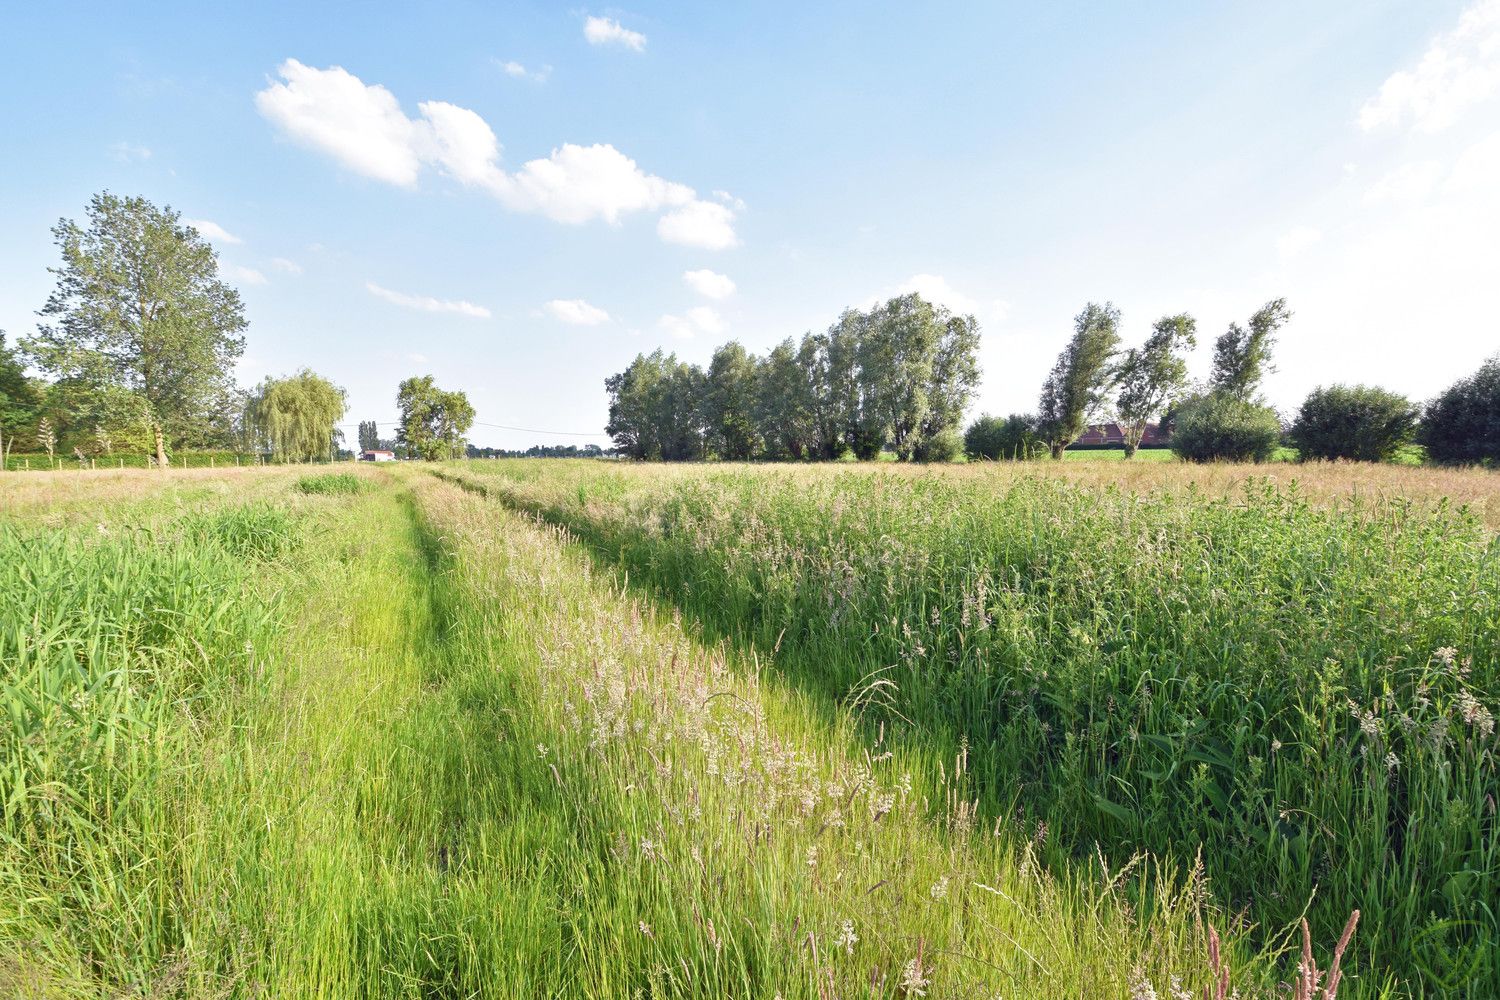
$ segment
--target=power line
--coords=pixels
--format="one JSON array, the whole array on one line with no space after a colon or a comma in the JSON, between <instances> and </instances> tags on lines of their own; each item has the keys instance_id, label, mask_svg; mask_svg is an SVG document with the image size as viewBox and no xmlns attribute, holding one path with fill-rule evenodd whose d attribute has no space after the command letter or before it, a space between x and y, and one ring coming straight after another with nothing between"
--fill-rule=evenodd
<instances>
[{"instance_id":1,"label":"power line","mask_svg":"<svg viewBox=\"0 0 1500 1000\"><path fill-rule=\"evenodd\" d=\"M487 422L475 421L474 425L527 433L560 436L589 437L607 437L604 432L571 432L528 428ZM361 423L371 423L367 421L346 422L333 425L341 428L356 427ZM396 420L375 421L376 426L397 426L401 422Z\"/></svg>"}]
</instances>

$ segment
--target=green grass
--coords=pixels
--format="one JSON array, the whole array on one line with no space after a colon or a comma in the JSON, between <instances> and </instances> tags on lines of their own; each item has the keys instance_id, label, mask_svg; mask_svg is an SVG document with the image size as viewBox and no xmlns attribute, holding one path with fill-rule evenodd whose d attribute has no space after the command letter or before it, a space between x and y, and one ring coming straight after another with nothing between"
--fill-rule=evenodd
<instances>
[{"instance_id":1,"label":"green grass","mask_svg":"<svg viewBox=\"0 0 1500 1000\"><path fill-rule=\"evenodd\" d=\"M1481 806L1494 781L1493 747L1474 736L1493 694L1494 542L1462 514L1325 509L1266 487L1223 502L1187 491L1150 497L982 470L653 469L550 461L453 466L466 491L415 468L385 469L327 489L292 469L111 479L66 489L67 503L0 517L0 996L597 997L1065 996L1198 995L1208 982L1207 927L1219 928L1241 997L1271 997L1292 973L1285 928L1311 895L1321 961L1352 901L1366 911L1342 997L1443 993L1416 961L1471 982L1445 995L1490 996L1494 820ZM1375 735L1350 716L1345 698L1381 708Z\"/></svg>"},{"instance_id":2,"label":"green grass","mask_svg":"<svg viewBox=\"0 0 1500 1000\"><path fill-rule=\"evenodd\" d=\"M301 477L297 483L297 487L303 494L318 495L350 495L360 492L364 487L364 481L354 473L342 472L344 473L327 473Z\"/></svg>"},{"instance_id":3,"label":"green grass","mask_svg":"<svg viewBox=\"0 0 1500 1000\"><path fill-rule=\"evenodd\" d=\"M1146 849L1189 861L1199 850L1218 899L1275 933L1307 910L1320 936L1336 935L1352 908L1364 913L1356 949L1367 979L1345 990L1358 996L1389 974L1414 992L1445 995L1464 980L1472 997L1499 992L1500 832L1495 821L1497 636L1500 632L1500 570L1494 538L1474 516L1444 508L1421 515L1401 498L1322 508L1289 489L1260 483L1219 501L1186 490L1139 496L1036 476L999 480L824 470L800 473L551 466L540 476L519 464L473 467L491 493L581 534L599 555L712 631L775 659L783 675L831 707L861 703L900 740L931 748L967 746L983 811L1045 824L1076 857L1099 843L1115 853Z\"/></svg>"}]
</instances>

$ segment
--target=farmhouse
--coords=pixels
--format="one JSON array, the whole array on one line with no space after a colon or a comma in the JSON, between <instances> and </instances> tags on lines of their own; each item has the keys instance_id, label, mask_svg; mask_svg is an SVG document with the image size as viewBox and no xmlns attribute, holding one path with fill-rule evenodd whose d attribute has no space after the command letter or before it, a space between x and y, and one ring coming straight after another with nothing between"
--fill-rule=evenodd
<instances>
[{"instance_id":1,"label":"farmhouse","mask_svg":"<svg viewBox=\"0 0 1500 1000\"><path fill-rule=\"evenodd\" d=\"M1073 445L1103 447L1118 445L1123 446L1125 438L1124 429L1116 422L1090 425ZM1158 424L1147 423L1140 443L1141 447L1165 446L1169 442L1170 434L1164 434Z\"/></svg>"},{"instance_id":2,"label":"farmhouse","mask_svg":"<svg viewBox=\"0 0 1500 1000\"><path fill-rule=\"evenodd\" d=\"M359 457L360 461L382 462L387 461L395 461L395 455L393 451L387 450L367 450L362 452Z\"/></svg>"}]
</instances>

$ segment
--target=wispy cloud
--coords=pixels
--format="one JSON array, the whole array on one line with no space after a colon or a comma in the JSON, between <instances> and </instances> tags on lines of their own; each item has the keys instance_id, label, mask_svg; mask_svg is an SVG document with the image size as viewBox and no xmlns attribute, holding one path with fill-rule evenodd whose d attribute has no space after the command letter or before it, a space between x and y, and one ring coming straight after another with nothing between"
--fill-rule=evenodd
<instances>
[{"instance_id":1,"label":"wispy cloud","mask_svg":"<svg viewBox=\"0 0 1500 1000\"><path fill-rule=\"evenodd\" d=\"M298 275L302 274L304 270L302 266L294 261L281 257L272 258L271 266L280 272L292 275Z\"/></svg>"},{"instance_id":2,"label":"wispy cloud","mask_svg":"<svg viewBox=\"0 0 1500 1000\"><path fill-rule=\"evenodd\" d=\"M1384 82L1377 94L1364 104L1356 119L1364 131L1409 125L1418 132L1437 132L1453 124L1471 107L1494 97L1500 90L1500 0L1479 0L1464 11L1456 27L1433 40L1415 66L1392 73Z\"/></svg>"},{"instance_id":3,"label":"wispy cloud","mask_svg":"<svg viewBox=\"0 0 1500 1000\"><path fill-rule=\"evenodd\" d=\"M237 245L243 242L239 237L230 233L218 224L210 220L194 219L183 219L186 223L208 239L227 244Z\"/></svg>"},{"instance_id":4,"label":"wispy cloud","mask_svg":"<svg viewBox=\"0 0 1500 1000\"><path fill-rule=\"evenodd\" d=\"M153 155L151 149L143 145L120 141L109 145L108 152L110 158L121 163L143 162L150 159Z\"/></svg>"},{"instance_id":5,"label":"wispy cloud","mask_svg":"<svg viewBox=\"0 0 1500 1000\"><path fill-rule=\"evenodd\" d=\"M512 78L529 80L536 83L545 83L550 77L552 70L552 65L545 65L539 69L535 70L528 69L524 64L513 60L494 60L502 71Z\"/></svg>"},{"instance_id":6,"label":"wispy cloud","mask_svg":"<svg viewBox=\"0 0 1500 1000\"><path fill-rule=\"evenodd\" d=\"M584 25L584 36L590 44L598 46L616 45L636 51L643 51L648 41L644 34L623 27L618 20L596 16L587 16Z\"/></svg>"},{"instance_id":7,"label":"wispy cloud","mask_svg":"<svg viewBox=\"0 0 1500 1000\"><path fill-rule=\"evenodd\" d=\"M264 274L256 269L234 264L224 265L224 272L231 278L241 283L251 285L266 285L269 281Z\"/></svg>"},{"instance_id":8,"label":"wispy cloud","mask_svg":"<svg viewBox=\"0 0 1500 1000\"><path fill-rule=\"evenodd\" d=\"M572 325L593 326L609 322L611 318L606 311L581 299L566 300L554 299L545 304L546 311L559 321Z\"/></svg>"},{"instance_id":9,"label":"wispy cloud","mask_svg":"<svg viewBox=\"0 0 1500 1000\"><path fill-rule=\"evenodd\" d=\"M682 339L690 339L700 332L711 334L721 334L726 328L726 324L720 314L712 307L702 306L687 310L685 315L666 314L659 319L658 326L669 335Z\"/></svg>"},{"instance_id":10,"label":"wispy cloud","mask_svg":"<svg viewBox=\"0 0 1500 1000\"><path fill-rule=\"evenodd\" d=\"M388 302L408 308L437 313L452 313L482 319L490 319L492 314L489 309L463 300L441 300L434 297L408 294L387 289L373 282L366 282L366 288L371 294Z\"/></svg>"},{"instance_id":11,"label":"wispy cloud","mask_svg":"<svg viewBox=\"0 0 1500 1000\"><path fill-rule=\"evenodd\" d=\"M1304 225L1292 227L1277 240L1277 252L1283 258L1288 259L1295 258L1323 239L1323 232L1315 227Z\"/></svg>"}]
</instances>

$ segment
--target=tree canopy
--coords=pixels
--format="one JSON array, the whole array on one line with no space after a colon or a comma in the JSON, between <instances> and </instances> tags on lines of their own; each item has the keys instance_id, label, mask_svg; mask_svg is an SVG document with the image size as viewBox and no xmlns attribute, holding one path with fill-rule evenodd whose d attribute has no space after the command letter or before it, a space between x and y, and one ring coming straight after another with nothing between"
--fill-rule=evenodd
<instances>
[{"instance_id":1,"label":"tree canopy","mask_svg":"<svg viewBox=\"0 0 1500 1000\"><path fill-rule=\"evenodd\" d=\"M397 443L404 447L408 456L431 461L462 456L466 446L465 436L474 422L475 412L466 395L459 391L445 391L437 386L432 376L410 377L399 384L397 397L400 419L397 435Z\"/></svg>"},{"instance_id":2,"label":"tree canopy","mask_svg":"<svg viewBox=\"0 0 1500 1000\"><path fill-rule=\"evenodd\" d=\"M1126 459L1134 456L1150 422L1184 391L1187 385L1187 362L1182 353L1196 346L1196 324L1193 318L1185 314L1159 318L1143 346L1126 350L1118 363L1113 379L1117 387L1116 411L1124 433L1124 449Z\"/></svg>"},{"instance_id":3,"label":"tree canopy","mask_svg":"<svg viewBox=\"0 0 1500 1000\"><path fill-rule=\"evenodd\" d=\"M1233 323L1215 342L1213 366L1210 384L1210 391L1248 401L1254 398L1265 375L1274 370L1270 362L1270 353L1275 341L1275 334L1292 316L1283 297L1269 302L1253 314L1248 323L1248 329Z\"/></svg>"},{"instance_id":4,"label":"tree canopy","mask_svg":"<svg viewBox=\"0 0 1500 1000\"><path fill-rule=\"evenodd\" d=\"M251 393L246 412L246 427L258 450L268 451L275 462L299 462L330 459L341 436L336 426L347 410L345 390L306 368L294 375L278 379L269 377Z\"/></svg>"},{"instance_id":5,"label":"tree canopy","mask_svg":"<svg viewBox=\"0 0 1500 1000\"><path fill-rule=\"evenodd\" d=\"M50 270L57 282L43 309L37 333L21 343L26 356L45 374L89 391L122 390L138 394L148 418L175 444L203 444L224 433L223 415L233 408L233 365L243 352L246 321L238 292L220 279L216 253L206 240L169 207L160 209L142 197L121 197L105 192L93 197L87 209L85 226L63 218L52 230L63 261Z\"/></svg>"},{"instance_id":6,"label":"tree canopy","mask_svg":"<svg viewBox=\"0 0 1500 1000\"><path fill-rule=\"evenodd\" d=\"M1120 313L1112 304L1089 303L1075 318L1075 334L1057 360L1043 387L1038 411L1038 434L1047 442L1053 458L1060 459L1068 446L1084 433L1090 419L1104 406L1112 375L1111 363L1119 342L1118 328Z\"/></svg>"}]
</instances>

